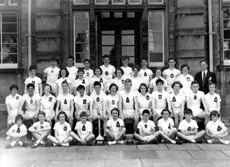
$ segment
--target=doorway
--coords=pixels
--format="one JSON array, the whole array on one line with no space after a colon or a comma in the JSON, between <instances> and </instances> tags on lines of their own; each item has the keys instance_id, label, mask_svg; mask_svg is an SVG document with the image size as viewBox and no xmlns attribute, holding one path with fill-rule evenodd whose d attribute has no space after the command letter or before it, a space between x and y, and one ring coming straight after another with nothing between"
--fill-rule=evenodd
<instances>
[{"instance_id":1,"label":"doorway","mask_svg":"<svg viewBox=\"0 0 230 167\"><path fill-rule=\"evenodd\" d=\"M102 56L106 54L110 55L111 59L110 63L116 67L122 66L122 57L127 55L130 59L130 66L133 66L135 64L139 64L140 54L140 23L141 13L137 12L101 12L97 13L98 23L98 56L99 54L98 61L99 65L103 64L102 60Z\"/></svg>"}]
</instances>

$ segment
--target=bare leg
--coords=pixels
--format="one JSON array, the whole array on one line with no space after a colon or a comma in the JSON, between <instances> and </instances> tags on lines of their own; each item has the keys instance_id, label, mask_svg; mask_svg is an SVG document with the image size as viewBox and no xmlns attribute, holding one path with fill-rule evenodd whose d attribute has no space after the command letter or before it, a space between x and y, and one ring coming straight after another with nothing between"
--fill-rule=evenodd
<instances>
[{"instance_id":1,"label":"bare leg","mask_svg":"<svg viewBox=\"0 0 230 167\"><path fill-rule=\"evenodd\" d=\"M79 142L81 142L81 140L79 136L72 131L68 134Z\"/></svg>"},{"instance_id":2,"label":"bare leg","mask_svg":"<svg viewBox=\"0 0 230 167\"><path fill-rule=\"evenodd\" d=\"M90 134L85 140L87 144L91 144L92 142L95 138L94 134Z\"/></svg>"},{"instance_id":3,"label":"bare leg","mask_svg":"<svg viewBox=\"0 0 230 167\"><path fill-rule=\"evenodd\" d=\"M195 143L195 140L193 139L189 136L187 136L180 132L177 132L177 136L185 140L189 141L193 143Z\"/></svg>"},{"instance_id":4,"label":"bare leg","mask_svg":"<svg viewBox=\"0 0 230 167\"><path fill-rule=\"evenodd\" d=\"M69 143L74 139L70 136L68 136L64 141L63 139L63 143Z\"/></svg>"},{"instance_id":5,"label":"bare leg","mask_svg":"<svg viewBox=\"0 0 230 167\"><path fill-rule=\"evenodd\" d=\"M197 133L194 137L193 139L195 140L198 139L202 138L205 134L205 131L203 130L198 132Z\"/></svg>"},{"instance_id":6,"label":"bare leg","mask_svg":"<svg viewBox=\"0 0 230 167\"><path fill-rule=\"evenodd\" d=\"M46 138L49 140L53 143L57 145L59 144L59 143L58 139L50 135Z\"/></svg>"},{"instance_id":7,"label":"bare leg","mask_svg":"<svg viewBox=\"0 0 230 167\"><path fill-rule=\"evenodd\" d=\"M146 142L146 138L145 140L143 137L136 133L134 133L135 138L140 141L145 142Z\"/></svg>"},{"instance_id":8,"label":"bare leg","mask_svg":"<svg viewBox=\"0 0 230 167\"><path fill-rule=\"evenodd\" d=\"M120 132L117 138L114 139L117 141L117 142L123 139L124 135L125 135L126 129L124 127Z\"/></svg>"},{"instance_id":9,"label":"bare leg","mask_svg":"<svg viewBox=\"0 0 230 167\"><path fill-rule=\"evenodd\" d=\"M111 133L109 129L106 129L105 132L108 139L108 141L115 141L115 138L112 132Z\"/></svg>"},{"instance_id":10,"label":"bare leg","mask_svg":"<svg viewBox=\"0 0 230 167\"><path fill-rule=\"evenodd\" d=\"M178 129L175 128L171 129L168 135L168 137L174 140L176 138L177 130Z\"/></svg>"}]
</instances>

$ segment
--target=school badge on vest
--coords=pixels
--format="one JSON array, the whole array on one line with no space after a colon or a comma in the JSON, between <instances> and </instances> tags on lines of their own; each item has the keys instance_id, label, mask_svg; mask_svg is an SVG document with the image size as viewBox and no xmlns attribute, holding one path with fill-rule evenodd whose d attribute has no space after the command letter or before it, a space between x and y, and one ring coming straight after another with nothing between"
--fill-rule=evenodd
<instances>
[{"instance_id":1,"label":"school badge on vest","mask_svg":"<svg viewBox=\"0 0 230 167\"><path fill-rule=\"evenodd\" d=\"M169 130L170 128L170 122L168 128Z\"/></svg>"},{"instance_id":2,"label":"school badge on vest","mask_svg":"<svg viewBox=\"0 0 230 167\"><path fill-rule=\"evenodd\" d=\"M86 104L87 100L85 99L83 99L83 104Z\"/></svg>"},{"instance_id":3,"label":"school badge on vest","mask_svg":"<svg viewBox=\"0 0 230 167\"><path fill-rule=\"evenodd\" d=\"M197 98L196 94L195 96L194 94L194 100L198 99Z\"/></svg>"},{"instance_id":4,"label":"school badge on vest","mask_svg":"<svg viewBox=\"0 0 230 167\"><path fill-rule=\"evenodd\" d=\"M170 78L174 78L174 74L172 72L170 75Z\"/></svg>"},{"instance_id":5,"label":"school badge on vest","mask_svg":"<svg viewBox=\"0 0 230 167\"><path fill-rule=\"evenodd\" d=\"M31 83L35 85L35 81L31 81L33 82Z\"/></svg>"},{"instance_id":6,"label":"school badge on vest","mask_svg":"<svg viewBox=\"0 0 230 167\"><path fill-rule=\"evenodd\" d=\"M86 76L87 74L87 77L89 77L89 73L87 72Z\"/></svg>"},{"instance_id":7,"label":"school badge on vest","mask_svg":"<svg viewBox=\"0 0 230 167\"><path fill-rule=\"evenodd\" d=\"M124 84L124 80L122 78L121 83Z\"/></svg>"},{"instance_id":8,"label":"school badge on vest","mask_svg":"<svg viewBox=\"0 0 230 167\"><path fill-rule=\"evenodd\" d=\"M187 81L190 81L190 77L187 77Z\"/></svg>"},{"instance_id":9,"label":"school badge on vest","mask_svg":"<svg viewBox=\"0 0 230 167\"><path fill-rule=\"evenodd\" d=\"M117 121L116 126L116 127L120 127L120 125L119 121Z\"/></svg>"},{"instance_id":10,"label":"school badge on vest","mask_svg":"<svg viewBox=\"0 0 230 167\"><path fill-rule=\"evenodd\" d=\"M63 129L65 131L67 131L67 126L64 126Z\"/></svg>"},{"instance_id":11,"label":"school badge on vest","mask_svg":"<svg viewBox=\"0 0 230 167\"><path fill-rule=\"evenodd\" d=\"M147 76L147 73L145 71L144 76Z\"/></svg>"},{"instance_id":12,"label":"school badge on vest","mask_svg":"<svg viewBox=\"0 0 230 167\"><path fill-rule=\"evenodd\" d=\"M96 99L96 102L100 102L100 98L98 96Z\"/></svg>"},{"instance_id":13,"label":"school badge on vest","mask_svg":"<svg viewBox=\"0 0 230 167\"><path fill-rule=\"evenodd\" d=\"M65 104L67 104L67 100L65 98L64 103Z\"/></svg>"},{"instance_id":14,"label":"school badge on vest","mask_svg":"<svg viewBox=\"0 0 230 167\"><path fill-rule=\"evenodd\" d=\"M85 84L85 79L83 79L82 84Z\"/></svg>"},{"instance_id":15,"label":"school badge on vest","mask_svg":"<svg viewBox=\"0 0 230 167\"><path fill-rule=\"evenodd\" d=\"M86 131L86 128L84 124L82 127L82 131Z\"/></svg>"},{"instance_id":16,"label":"school badge on vest","mask_svg":"<svg viewBox=\"0 0 230 167\"><path fill-rule=\"evenodd\" d=\"M214 99L214 102L217 102L218 101L216 96Z\"/></svg>"},{"instance_id":17,"label":"school badge on vest","mask_svg":"<svg viewBox=\"0 0 230 167\"><path fill-rule=\"evenodd\" d=\"M30 102L30 104L33 104L33 99L31 99Z\"/></svg>"},{"instance_id":18,"label":"school badge on vest","mask_svg":"<svg viewBox=\"0 0 230 167\"><path fill-rule=\"evenodd\" d=\"M53 73L53 70L50 72Z\"/></svg>"},{"instance_id":19,"label":"school badge on vest","mask_svg":"<svg viewBox=\"0 0 230 167\"><path fill-rule=\"evenodd\" d=\"M109 75L108 71L106 71L105 74L107 77Z\"/></svg>"},{"instance_id":20,"label":"school badge on vest","mask_svg":"<svg viewBox=\"0 0 230 167\"><path fill-rule=\"evenodd\" d=\"M176 102L176 98L174 96L172 100L174 102Z\"/></svg>"},{"instance_id":21,"label":"school badge on vest","mask_svg":"<svg viewBox=\"0 0 230 167\"><path fill-rule=\"evenodd\" d=\"M191 127L189 127L188 126L187 131L191 131Z\"/></svg>"},{"instance_id":22,"label":"school badge on vest","mask_svg":"<svg viewBox=\"0 0 230 167\"><path fill-rule=\"evenodd\" d=\"M217 131L221 131L222 129L219 125L217 128Z\"/></svg>"},{"instance_id":23,"label":"school badge on vest","mask_svg":"<svg viewBox=\"0 0 230 167\"><path fill-rule=\"evenodd\" d=\"M19 100L19 96L16 96L16 100Z\"/></svg>"},{"instance_id":24,"label":"school badge on vest","mask_svg":"<svg viewBox=\"0 0 230 167\"><path fill-rule=\"evenodd\" d=\"M45 127L41 126L40 129L43 129Z\"/></svg>"},{"instance_id":25,"label":"school badge on vest","mask_svg":"<svg viewBox=\"0 0 230 167\"><path fill-rule=\"evenodd\" d=\"M146 97L146 100L149 100L150 98L148 94Z\"/></svg>"},{"instance_id":26,"label":"school badge on vest","mask_svg":"<svg viewBox=\"0 0 230 167\"><path fill-rule=\"evenodd\" d=\"M144 127L147 128L147 124L145 124Z\"/></svg>"},{"instance_id":27,"label":"school badge on vest","mask_svg":"<svg viewBox=\"0 0 230 167\"><path fill-rule=\"evenodd\" d=\"M162 95L160 93L158 96L158 99L162 99Z\"/></svg>"},{"instance_id":28,"label":"school badge on vest","mask_svg":"<svg viewBox=\"0 0 230 167\"><path fill-rule=\"evenodd\" d=\"M115 100L112 100L112 105L115 105Z\"/></svg>"},{"instance_id":29,"label":"school badge on vest","mask_svg":"<svg viewBox=\"0 0 230 167\"><path fill-rule=\"evenodd\" d=\"M52 102L52 97L49 97L49 102Z\"/></svg>"},{"instance_id":30,"label":"school badge on vest","mask_svg":"<svg viewBox=\"0 0 230 167\"><path fill-rule=\"evenodd\" d=\"M129 103L130 101L128 97L126 99L126 103Z\"/></svg>"},{"instance_id":31,"label":"school badge on vest","mask_svg":"<svg viewBox=\"0 0 230 167\"><path fill-rule=\"evenodd\" d=\"M17 133L20 133L20 128L18 126L17 131Z\"/></svg>"}]
</instances>

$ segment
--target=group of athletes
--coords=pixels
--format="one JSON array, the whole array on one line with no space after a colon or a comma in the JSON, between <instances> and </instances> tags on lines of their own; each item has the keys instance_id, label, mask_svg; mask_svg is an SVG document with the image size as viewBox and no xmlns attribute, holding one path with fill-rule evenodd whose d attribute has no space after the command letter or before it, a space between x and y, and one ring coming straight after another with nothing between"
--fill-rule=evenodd
<instances>
[{"instance_id":1,"label":"group of athletes","mask_svg":"<svg viewBox=\"0 0 230 167\"><path fill-rule=\"evenodd\" d=\"M7 124L8 128L7 135L7 139L11 141L7 148L11 148L18 144L22 146L27 146L26 142L27 130L32 133L34 142L31 147L46 146L48 140L55 146L68 146L73 140L78 142L83 145L90 144L95 140L93 121L100 119L103 123L104 139L108 140L108 145L119 144L125 144L126 129L125 120L133 120L134 137L141 143L168 142L175 144L181 144L185 141L195 143L201 143L205 137L208 143L218 142L229 145L229 141L222 139L229 134L227 129L220 119L220 104L221 100L219 95L215 93L216 88L216 84L211 82L213 78L209 77L208 94L199 90L200 83L194 80L193 76L189 74L189 67L186 63L181 66L181 71L175 68L175 61L172 57L168 59L169 68L162 71L161 67L156 69L154 79L152 70L148 69L148 59L142 58L141 62L141 68L138 66L129 67L129 56L124 56L122 61L123 66L115 69L110 63L110 59L109 55L103 55L103 65L94 69L90 69L90 60L84 59L84 69L79 69L74 66L74 57L68 57L67 62L67 67L59 69L57 66L57 60L52 57L51 65L44 70L43 80L47 83L42 87L42 80L36 76L36 66L30 66L29 72L29 76L25 81L25 88L23 97L18 94L18 85L10 85L10 95L6 97L6 103L8 115ZM205 129L198 131L197 119L204 120ZM27 127L22 123L29 120L34 122L31 126ZM207 63L204 59L199 65L207 68ZM51 135L50 130L54 130L54 135Z\"/></svg>"}]
</instances>

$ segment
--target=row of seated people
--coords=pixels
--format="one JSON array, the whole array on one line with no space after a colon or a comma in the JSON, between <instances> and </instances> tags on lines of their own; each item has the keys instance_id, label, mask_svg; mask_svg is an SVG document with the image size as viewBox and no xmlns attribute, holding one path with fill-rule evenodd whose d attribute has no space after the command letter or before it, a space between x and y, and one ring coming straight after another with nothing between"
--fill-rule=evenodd
<instances>
[{"instance_id":1,"label":"row of seated people","mask_svg":"<svg viewBox=\"0 0 230 167\"><path fill-rule=\"evenodd\" d=\"M222 139L228 135L228 131L224 124L219 119L219 113L213 110L210 114L211 120L207 124L205 130L198 131L198 127L196 121L192 119L192 109L186 109L184 113L185 119L180 122L178 129L175 127L173 119L170 118L171 112L167 109L163 109L161 113L162 117L159 119L157 127L152 120L149 120L150 114L149 110L145 109L142 113L143 119L138 123L137 130L134 134L135 139L142 143L149 143L147 144L157 143L161 141L169 142L173 144L182 144L183 142L200 143L204 141L205 136L207 140L207 143L211 144L215 142L219 142L223 144L228 145L230 141ZM46 147L49 140L53 146L64 146L68 147L73 140L73 139L83 145L91 145L95 139L95 136L91 122L87 120L88 114L84 111L80 113L80 118L73 131L70 126L70 124L66 121L67 117L64 111L59 112L58 117L57 115L58 120L53 127L54 135L50 134L51 127L49 123L45 121L46 117L45 112L41 111L38 114L39 121L35 123L28 129L36 140L31 147L35 148L40 145ZM108 141L108 145L122 144L126 144L125 138L127 137L126 133L127 129L123 120L119 118L120 112L118 108L113 108L111 112L112 117L108 120L106 129L105 130L105 135ZM23 122L23 115L16 115L15 123L7 132L7 139L11 140L9 145L5 148L11 148L17 145L27 146L26 141L27 129Z\"/></svg>"}]
</instances>

